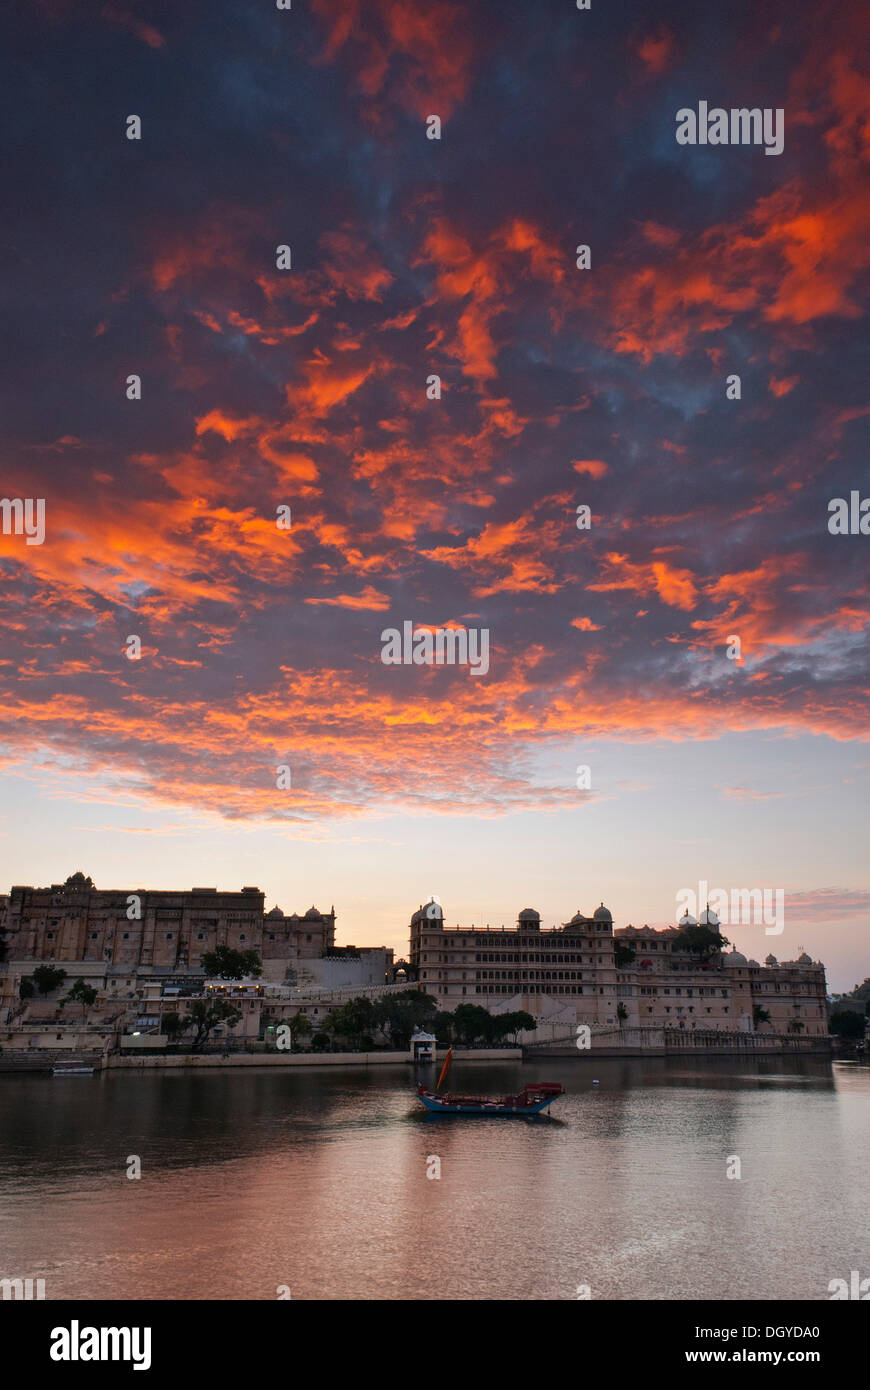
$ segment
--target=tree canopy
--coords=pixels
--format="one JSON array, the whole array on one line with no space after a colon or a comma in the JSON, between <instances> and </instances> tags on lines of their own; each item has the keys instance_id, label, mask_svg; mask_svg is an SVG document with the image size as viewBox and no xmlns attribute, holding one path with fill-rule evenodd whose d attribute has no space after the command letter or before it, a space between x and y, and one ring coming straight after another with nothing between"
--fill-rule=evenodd
<instances>
[{"instance_id":1,"label":"tree canopy","mask_svg":"<svg viewBox=\"0 0 870 1390\"><path fill-rule=\"evenodd\" d=\"M238 981L246 977L259 978L263 972L259 954L253 949L238 951L225 945L218 945L213 952L202 953L200 960L207 977Z\"/></svg>"},{"instance_id":2,"label":"tree canopy","mask_svg":"<svg viewBox=\"0 0 870 1390\"><path fill-rule=\"evenodd\" d=\"M683 928L673 940L673 949L680 950L687 950L701 957L708 957L716 952L721 951L731 942L720 933L705 925L693 925Z\"/></svg>"}]
</instances>

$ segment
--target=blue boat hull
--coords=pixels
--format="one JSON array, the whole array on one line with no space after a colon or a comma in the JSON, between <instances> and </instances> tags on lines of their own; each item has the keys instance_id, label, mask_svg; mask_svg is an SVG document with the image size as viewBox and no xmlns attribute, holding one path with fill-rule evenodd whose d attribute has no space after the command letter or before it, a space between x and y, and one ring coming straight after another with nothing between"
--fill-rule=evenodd
<instances>
[{"instance_id":1,"label":"blue boat hull","mask_svg":"<svg viewBox=\"0 0 870 1390\"><path fill-rule=\"evenodd\" d=\"M429 1112L440 1114L467 1114L513 1116L538 1114L551 1105L554 1097L546 1097L539 1101L527 1106L505 1106L502 1102L496 1101L489 1103L474 1102L465 1104L457 1103L447 1103L436 1097L431 1097L424 1094L418 1094L419 1099Z\"/></svg>"}]
</instances>

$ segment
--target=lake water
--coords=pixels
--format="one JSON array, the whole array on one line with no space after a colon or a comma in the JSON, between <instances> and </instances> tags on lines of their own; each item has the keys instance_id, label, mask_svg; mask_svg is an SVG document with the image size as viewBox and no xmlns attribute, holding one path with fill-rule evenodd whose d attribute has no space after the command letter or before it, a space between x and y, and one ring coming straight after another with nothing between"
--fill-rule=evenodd
<instances>
[{"instance_id":1,"label":"lake water","mask_svg":"<svg viewBox=\"0 0 870 1390\"><path fill-rule=\"evenodd\" d=\"M91 1079L0 1075L0 1276L45 1278L47 1299L274 1299L281 1284L297 1299L573 1299L585 1284L595 1299L827 1299L830 1279L870 1274L870 1163L870 1068L839 1067L811 1058L694 1061L681 1058L456 1065L451 1088L504 1093L537 1078L561 1081L569 1093L554 1103L551 1120L428 1117L417 1107L411 1068L113 1074ZM126 1177L129 1155L141 1157L141 1180ZM725 1176L732 1155L741 1160L740 1180Z\"/></svg>"}]
</instances>

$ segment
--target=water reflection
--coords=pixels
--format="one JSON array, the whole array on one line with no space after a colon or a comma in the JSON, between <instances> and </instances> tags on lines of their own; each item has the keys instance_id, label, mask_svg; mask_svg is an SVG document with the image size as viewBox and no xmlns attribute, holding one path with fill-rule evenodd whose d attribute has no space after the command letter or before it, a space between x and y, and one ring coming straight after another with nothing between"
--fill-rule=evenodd
<instances>
[{"instance_id":1,"label":"water reflection","mask_svg":"<svg viewBox=\"0 0 870 1390\"><path fill-rule=\"evenodd\" d=\"M0 1245L4 1274L45 1278L48 1298L274 1298L277 1285L289 1284L295 1298L574 1298L577 1285L589 1283L595 1298L826 1298L829 1279L870 1267L865 1215L870 1186L864 1155L870 1107L870 1068L838 1069L811 1057L689 1061L685 1058L456 1066L451 1088L505 1094L536 1078L558 1080L567 1088L548 1118L429 1117L417 1103L409 1068L126 1074L87 1079L0 1076ZM127 1158L141 1156L142 1180L126 1178ZM726 1178L727 1159L741 1160L741 1180ZM440 1179L426 1178L431 1156L440 1158Z\"/></svg>"}]
</instances>

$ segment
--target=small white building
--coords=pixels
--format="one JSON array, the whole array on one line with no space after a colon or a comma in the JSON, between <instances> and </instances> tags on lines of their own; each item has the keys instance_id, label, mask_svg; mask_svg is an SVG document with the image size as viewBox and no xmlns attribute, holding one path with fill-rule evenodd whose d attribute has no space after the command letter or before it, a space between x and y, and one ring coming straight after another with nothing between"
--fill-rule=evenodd
<instances>
[{"instance_id":1,"label":"small white building","mask_svg":"<svg viewBox=\"0 0 870 1390\"><path fill-rule=\"evenodd\" d=\"M434 1063L436 1056L436 1040L434 1035L418 1029L412 1036L410 1042L411 1059L415 1063Z\"/></svg>"}]
</instances>

